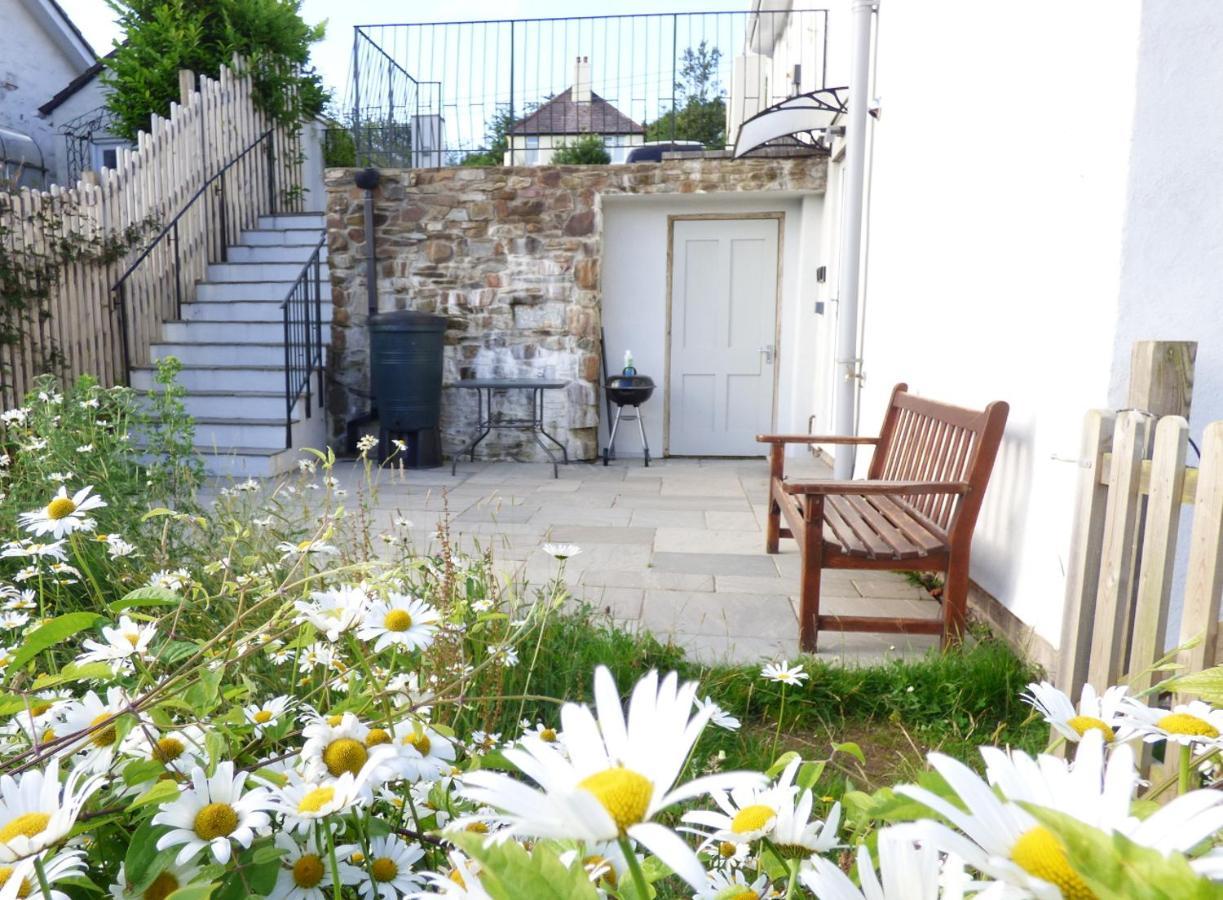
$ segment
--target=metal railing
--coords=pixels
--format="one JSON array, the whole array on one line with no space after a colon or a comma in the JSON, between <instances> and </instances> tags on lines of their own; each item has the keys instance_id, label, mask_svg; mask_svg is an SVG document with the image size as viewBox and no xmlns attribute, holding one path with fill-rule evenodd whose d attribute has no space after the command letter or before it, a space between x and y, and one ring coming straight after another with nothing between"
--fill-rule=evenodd
<instances>
[{"instance_id":1,"label":"metal railing","mask_svg":"<svg viewBox=\"0 0 1223 900\"><path fill-rule=\"evenodd\" d=\"M292 447L293 410L304 393L306 418L312 417L311 376L317 373L318 405L322 405L324 386L324 351L322 339L321 256L326 239L325 233L315 248L281 306L283 321L285 356L285 407L286 449Z\"/></svg>"},{"instance_id":2,"label":"metal railing","mask_svg":"<svg viewBox=\"0 0 1223 900\"><path fill-rule=\"evenodd\" d=\"M712 150L732 144L739 122L786 97L827 87L828 12L825 8L730 12L696 12L355 26L346 109L358 165L425 167L464 164L528 164L547 161L557 146L589 133L601 136L612 162L622 162L631 148L645 141L695 141Z\"/></svg>"},{"instance_id":3,"label":"metal railing","mask_svg":"<svg viewBox=\"0 0 1223 900\"><path fill-rule=\"evenodd\" d=\"M183 249L180 237L180 223L188 222L194 238L191 243L204 242L204 262L227 262L229 245L237 241L242 228L248 226L260 215L272 215L278 210L275 141L277 128L268 129L203 183L170 221L133 261L114 284L121 336L121 355L125 384L131 384L131 338L128 325L127 294L128 282L148 259L157 257L159 274L172 271L175 319L181 319L184 284L183 271ZM215 205L197 207L197 202L211 191ZM236 192L227 191L227 182L238 182ZM256 201L254 209L248 204L252 188ZM167 265L163 255L172 253L172 265ZM193 258L199 255L197 246L192 246ZM191 278L185 287L190 288L195 281Z\"/></svg>"}]
</instances>

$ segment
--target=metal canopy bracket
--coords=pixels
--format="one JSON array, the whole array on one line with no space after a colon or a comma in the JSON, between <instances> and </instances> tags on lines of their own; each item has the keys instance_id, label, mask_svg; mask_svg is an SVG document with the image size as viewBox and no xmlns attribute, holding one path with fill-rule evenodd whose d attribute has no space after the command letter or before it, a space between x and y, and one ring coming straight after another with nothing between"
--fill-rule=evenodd
<instances>
[{"instance_id":1,"label":"metal canopy bracket","mask_svg":"<svg viewBox=\"0 0 1223 900\"><path fill-rule=\"evenodd\" d=\"M790 97L759 112L744 121L740 126L733 153L736 159L772 141L782 138L793 138L804 144L815 146L823 144L826 131L849 110L847 104L849 88L844 86L823 89Z\"/></svg>"}]
</instances>

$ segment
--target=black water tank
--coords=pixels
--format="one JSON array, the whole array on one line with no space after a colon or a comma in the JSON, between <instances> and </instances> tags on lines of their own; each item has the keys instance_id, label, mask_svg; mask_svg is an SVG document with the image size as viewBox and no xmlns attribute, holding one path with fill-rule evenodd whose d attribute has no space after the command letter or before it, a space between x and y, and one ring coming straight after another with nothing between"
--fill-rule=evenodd
<instances>
[{"instance_id":1,"label":"black water tank","mask_svg":"<svg viewBox=\"0 0 1223 900\"><path fill-rule=\"evenodd\" d=\"M390 438L405 439L409 445L407 465L427 467L441 464L439 431L443 357L443 339L447 321L446 317L408 310L378 313L369 319L372 387L380 421L382 444L385 449Z\"/></svg>"}]
</instances>

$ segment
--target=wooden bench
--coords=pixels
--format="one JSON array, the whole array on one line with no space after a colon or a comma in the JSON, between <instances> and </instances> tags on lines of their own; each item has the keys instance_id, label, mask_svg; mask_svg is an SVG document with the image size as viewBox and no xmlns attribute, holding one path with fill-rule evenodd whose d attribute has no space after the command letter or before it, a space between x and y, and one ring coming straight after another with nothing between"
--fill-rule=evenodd
<instances>
[{"instance_id":1,"label":"wooden bench","mask_svg":"<svg viewBox=\"0 0 1223 900\"><path fill-rule=\"evenodd\" d=\"M770 487L765 550L776 554L781 536L796 539L802 555L799 630L802 650L815 651L819 630L940 634L944 644L959 637L965 623L971 543L974 527L1010 409L1006 402L993 402L982 412L939 403L910 394L905 384L896 385L878 437L847 437L800 435L759 435L756 440L770 445ZM819 605L822 568L945 572L942 619L820 614ZM786 482L783 461L787 443L874 445L866 481Z\"/></svg>"}]
</instances>

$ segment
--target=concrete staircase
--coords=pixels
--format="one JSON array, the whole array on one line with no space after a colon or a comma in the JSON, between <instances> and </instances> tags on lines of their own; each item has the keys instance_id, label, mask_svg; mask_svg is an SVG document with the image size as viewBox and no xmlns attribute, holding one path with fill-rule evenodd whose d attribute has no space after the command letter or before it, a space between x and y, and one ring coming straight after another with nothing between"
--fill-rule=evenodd
<instances>
[{"instance_id":1,"label":"concrete staircase","mask_svg":"<svg viewBox=\"0 0 1223 900\"><path fill-rule=\"evenodd\" d=\"M321 448L325 442L324 420L317 391L318 374L311 375L311 415L307 418L304 395L297 401L292 414L292 448L286 448L286 387L283 312L280 308L322 237L324 228L323 213L260 217L257 229L243 232L239 244L228 248L226 263L210 265L205 280L197 285L193 299L182 306L182 319L163 323L162 339L151 346L152 360L174 356L184 365L179 380L186 389L185 407L196 423L195 443L211 474L255 477L275 475L291 467L304 447ZM330 343L331 291L324 247L321 256L322 340L325 349ZM131 385L139 391L155 389L154 366L133 368Z\"/></svg>"}]
</instances>

